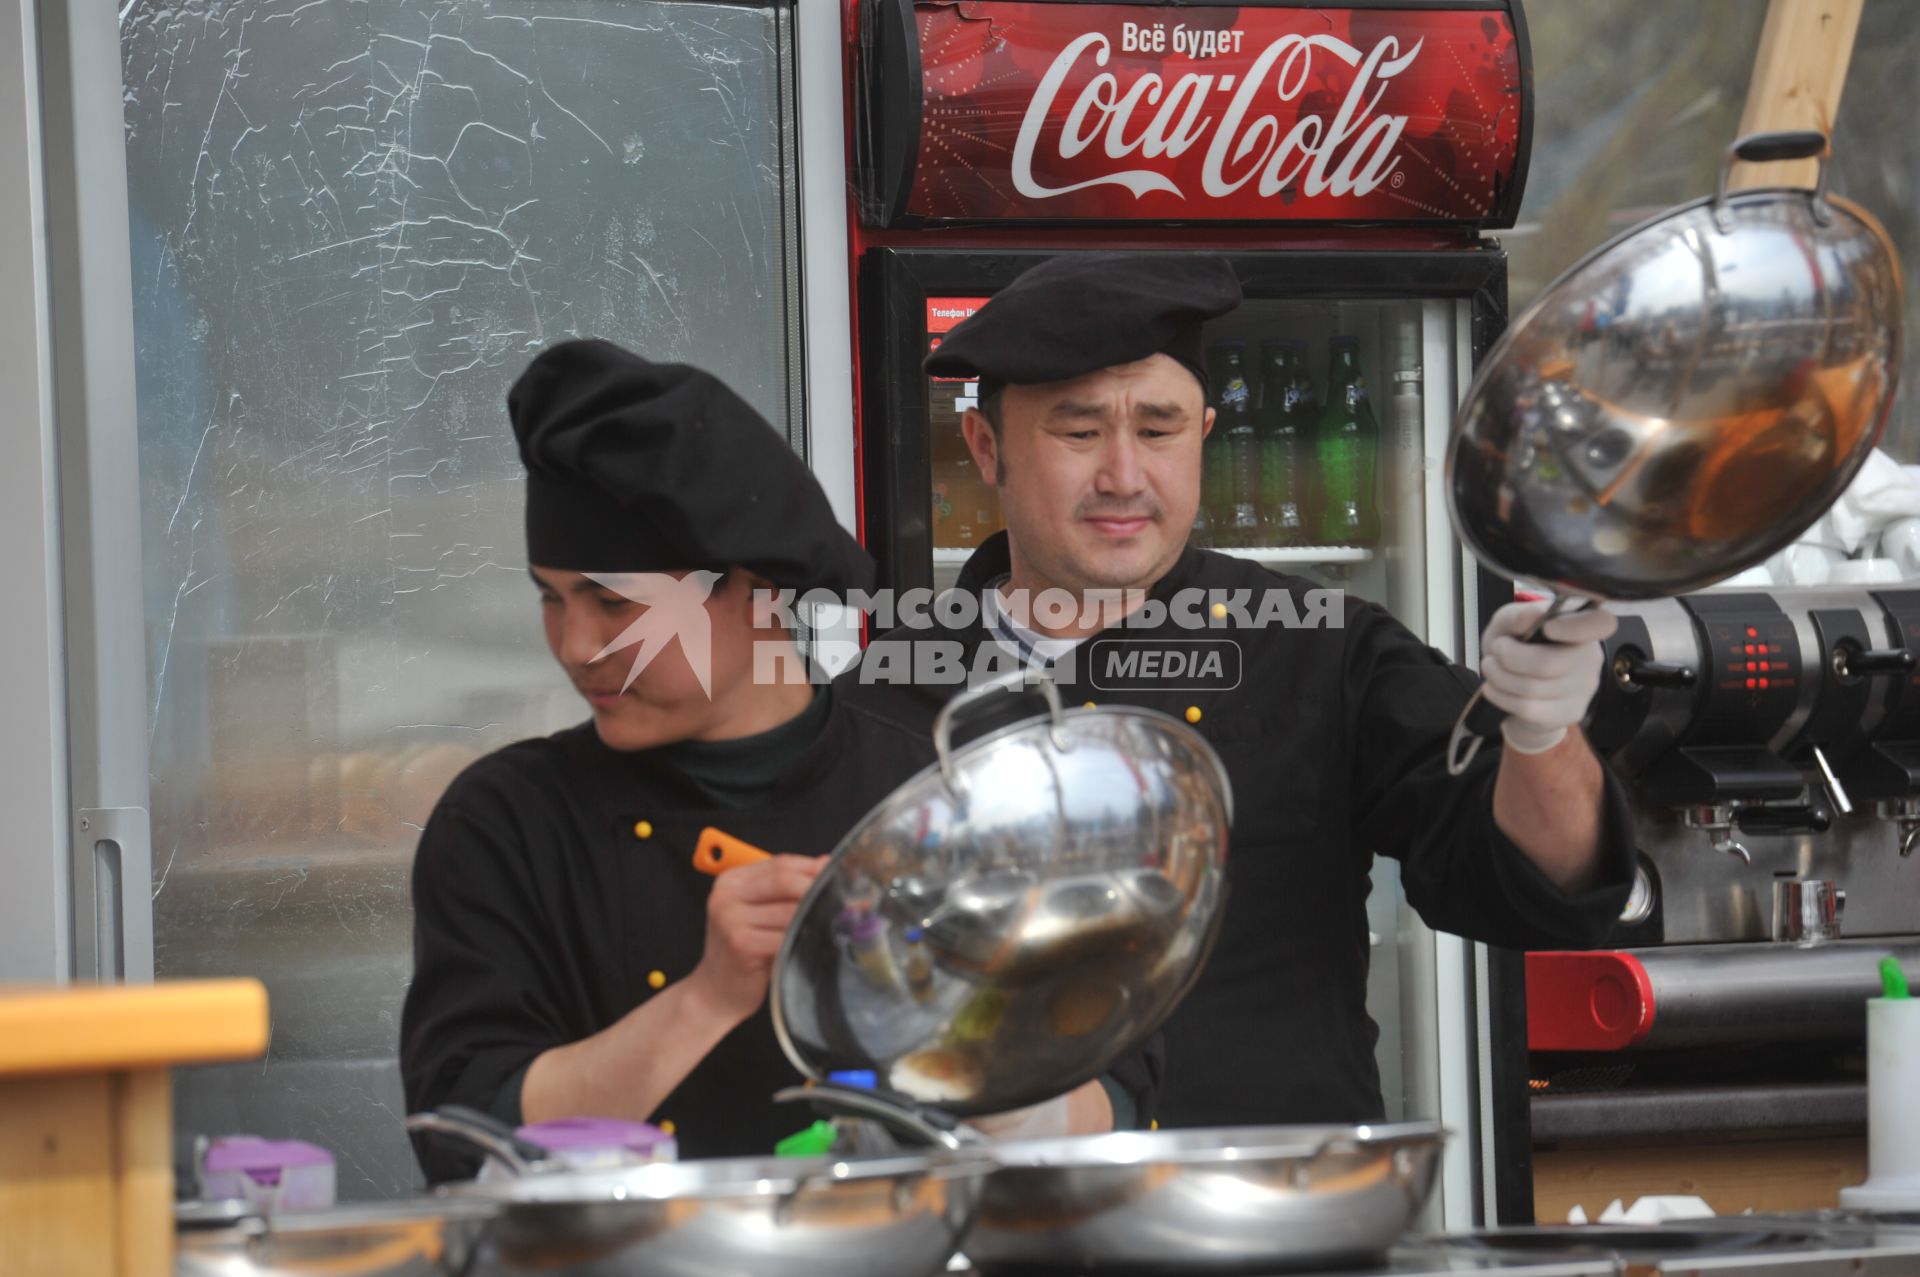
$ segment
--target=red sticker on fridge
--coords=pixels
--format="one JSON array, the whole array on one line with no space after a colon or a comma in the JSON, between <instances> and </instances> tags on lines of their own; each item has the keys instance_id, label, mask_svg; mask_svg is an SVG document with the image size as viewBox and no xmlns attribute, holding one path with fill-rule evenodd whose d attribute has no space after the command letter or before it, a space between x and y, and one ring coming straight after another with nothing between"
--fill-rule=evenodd
<instances>
[{"instance_id":1,"label":"red sticker on fridge","mask_svg":"<svg viewBox=\"0 0 1920 1277\"><path fill-rule=\"evenodd\" d=\"M928 340L926 354L929 355L940 346L944 336L986 304L989 297L931 297L926 302ZM953 378L930 377L930 383L974 381L967 377Z\"/></svg>"},{"instance_id":2,"label":"red sticker on fridge","mask_svg":"<svg viewBox=\"0 0 1920 1277\"><path fill-rule=\"evenodd\" d=\"M941 297L927 299L927 331L931 334L943 334L952 330L986 304L989 299L985 297L972 297L962 298Z\"/></svg>"},{"instance_id":3,"label":"red sticker on fridge","mask_svg":"<svg viewBox=\"0 0 1920 1277\"><path fill-rule=\"evenodd\" d=\"M911 30L904 25L908 0L883 0L868 13L883 29L892 21L904 57L876 56L869 63L868 215L882 221L1151 221L1509 223L1515 210L1527 90L1523 44L1506 9L1357 9L1065 3L989 0L911 4ZM918 98L917 113L891 109Z\"/></svg>"}]
</instances>

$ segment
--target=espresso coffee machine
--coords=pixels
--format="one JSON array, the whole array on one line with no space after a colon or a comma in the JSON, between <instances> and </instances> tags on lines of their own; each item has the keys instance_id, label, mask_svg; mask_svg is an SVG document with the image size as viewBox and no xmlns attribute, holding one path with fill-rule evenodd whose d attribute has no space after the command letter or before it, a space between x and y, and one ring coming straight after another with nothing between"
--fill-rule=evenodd
<instances>
[{"instance_id":1,"label":"espresso coffee machine","mask_svg":"<svg viewBox=\"0 0 1920 1277\"><path fill-rule=\"evenodd\" d=\"M1920 864L1912 854L1920 838L1920 588L1877 591L1841 586L1760 590L1720 589L1667 600L1613 606L1621 625L1607 645L1607 671L1589 719L1588 738L1634 793L1642 881L1621 933L1637 946L1820 941L1849 936L1920 936ZM1832 905L1809 923L1784 910L1787 902L1807 894ZM1800 888L1776 891L1774 883L1790 880Z\"/></svg>"},{"instance_id":2,"label":"espresso coffee machine","mask_svg":"<svg viewBox=\"0 0 1920 1277\"><path fill-rule=\"evenodd\" d=\"M1865 1146L1864 1003L1879 991L1878 959L1889 954L1920 970L1920 586L1719 588L1670 599L1610 605L1620 619L1587 728L1592 745L1631 789L1638 854L1636 889L1607 951L1527 955L1526 982L1532 1137L1537 1168L1565 1148L1663 1146L1674 1159L1748 1149L1763 1162L1817 1146L1835 1178L1847 1179Z\"/></svg>"}]
</instances>

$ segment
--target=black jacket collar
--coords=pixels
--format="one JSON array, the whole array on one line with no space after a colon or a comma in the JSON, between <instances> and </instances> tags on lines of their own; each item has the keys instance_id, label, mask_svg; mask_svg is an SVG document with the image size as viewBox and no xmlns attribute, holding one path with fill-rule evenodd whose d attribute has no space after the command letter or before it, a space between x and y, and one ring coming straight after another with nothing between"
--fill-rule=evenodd
<instances>
[{"instance_id":1,"label":"black jacket collar","mask_svg":"<svg viewBox=\"0 0 1920 1277\"><path fill-rule=\"evenodd\" d=\"M956 589L980 598L992 583L1008 575L1011 569L1010 546L1007 532L1001 531L988 538L964 564L956 582ZM1148 590L1148 598L1166 603L1180 590L1196 583L1202 566L1203 553L1189 541L1170 570ZM989 636L983 620L977 622L958 635L970 643L986 640Z\"/></svg>"}]
</instances>

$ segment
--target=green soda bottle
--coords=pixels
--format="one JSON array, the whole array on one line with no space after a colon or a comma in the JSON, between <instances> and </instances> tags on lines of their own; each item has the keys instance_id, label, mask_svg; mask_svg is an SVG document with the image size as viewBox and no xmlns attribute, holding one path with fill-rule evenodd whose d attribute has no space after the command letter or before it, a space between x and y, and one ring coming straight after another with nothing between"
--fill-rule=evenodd
<instances>
[{"instance_id":1,"label":"green soda bottle","mask_svg":"<svg viewBox=\"0 0 1920 1277\"><path fill-rule=\"evenodd\" d=\"M1216 422L1206 444L1203 495L1216 546L1253 546L1261 540L1258 514L1259 442L1254 418L1252 390L1246 366L1245 341L1225 338L1212 344L1209 361Z\"/></svg>"},{"instance_id":2,"label":"green soda bottle","mask_svg":"<svg viewBox=\"0 0 1920 1277\"><path fill-rule=\"evenodd\" d=\"M1375 493L1378 433L1358 359L1358 338L1338 334L1329 340L1330 358L1325 401L1317 431L1317 449L1322 485L1322 506L1318 522L1321 542L1335 545L1372 546L1381 536Z\"/></svg>"},{"instance_id":3,"label":"green soda bottle","mask_svg":"<svg viewBox=\"0 0 1920 1277\"><path fill-rule=\"evenodd\" d=\"M1269 336L1261 341L1260 391L1255 415L1260 447L1258 508L1263 545L1288 548L1310 543L1311 489L1310 455L1315 437L1304 340Z\"/></svg>"}]
</instances>

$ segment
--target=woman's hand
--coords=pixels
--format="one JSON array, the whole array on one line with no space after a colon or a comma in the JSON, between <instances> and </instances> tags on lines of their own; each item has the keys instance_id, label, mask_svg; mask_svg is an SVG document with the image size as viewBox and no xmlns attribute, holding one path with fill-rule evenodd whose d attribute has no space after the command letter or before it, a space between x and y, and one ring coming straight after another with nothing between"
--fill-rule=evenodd
<instances>
[{"instance_id":1,"label":"woman's hand","mask_svg":"<svg viewBox=\"0 0 1920 1277\"><path fill-rule=\"evenodd\" d=\"M724 873L716 880L707 905L707 923L702 960L686 980L687 987L717 1013L741 1022L756 1012L766 997L773 962L797 907L826 862L824 857L778 855Z\"/></svg>"}]
</instances>

